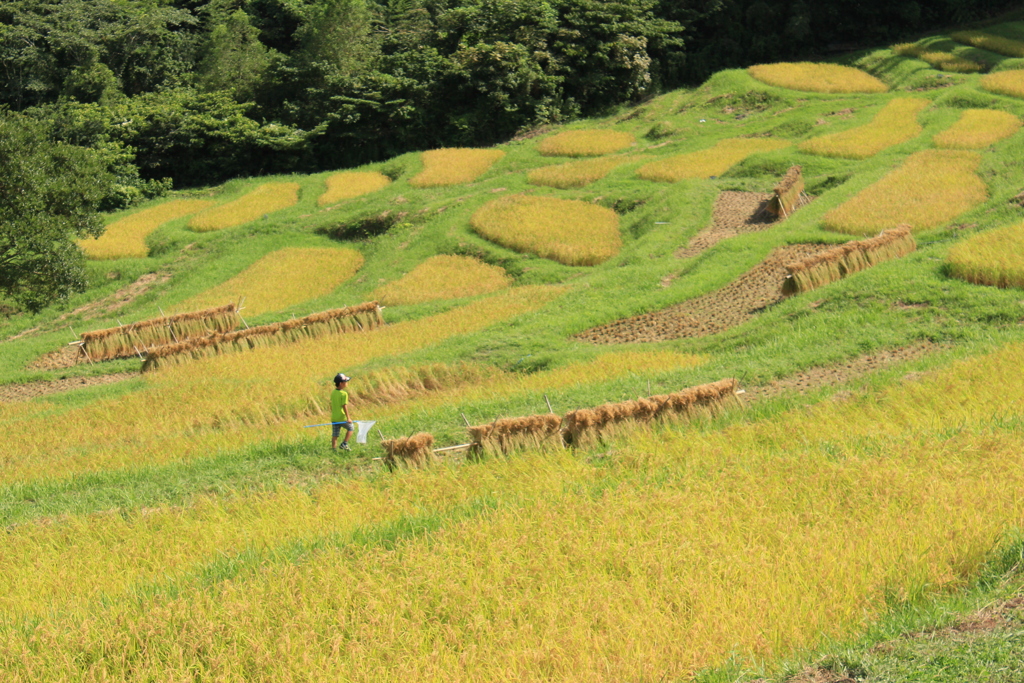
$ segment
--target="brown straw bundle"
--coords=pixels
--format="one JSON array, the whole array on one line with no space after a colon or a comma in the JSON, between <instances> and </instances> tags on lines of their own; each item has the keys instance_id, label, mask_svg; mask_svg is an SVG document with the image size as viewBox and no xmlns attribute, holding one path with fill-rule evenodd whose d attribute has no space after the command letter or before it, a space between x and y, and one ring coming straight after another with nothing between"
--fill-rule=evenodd
<instances>
[{"instance_id":1,"label":"brown straw bundle","mask_svg":"<svg viewBox=\"0 0 1024 683\"><path fill-rule=\"evenodd\" d=\"M793 263L784 265L790 274L783 282L783 295L790 295L810 291L882 262L902 257L916 250L916 243L908 225L901 225L896 228L884 231L878 237L857 241L851 241L829 250Z\"/></svg>"},{"instance_id":2,"label":"brown straw bundle","mask_svg":"<svg viewBox=\"0 0 1024 683\"><path fill-rule=\"evenodd\" d=\"M193 339L235 330L241 322L235 303L223 306L141 321L135 323L83 333L81 337L83 354L93 361L129 357L146 353L150 347L181 343Z\"/></svg>"},{"instance_id":3,"label":"brown straw bundle","mask_svg":"<svg viewBox=\"0 0 1024 683\"><path fill-rule=\"evenodd\" d=\"M399 465L410 467L422 468L434 463L437 459L433 452L434 438L431 433L421 432L412 436L381 441L385 451L384 463L391 469Z\"/></svg>"},{"instance_id":4,"label":"brown straw bundle","mask_svg":"<svg viewBox=\"0 0 1024 683\"><path fill-rule=\"evenodd\" d=\"M795 165L789 168L786 174L773 190L773 195L769 203L768 210L777 216L786 217L799 207L802 193L805 187L800 166Z\"/></svg>"},{"instance_id":5,"label":"brown straw bundle","mask_svg":"<svg viewBox=\"0 0 1024 683\"><path fill-rule=\"evenodd\" d=\"M563 420L565 440L575 446L591 443L599 438L609 436L619 427L648 423L655 419L666 421L680 419L691 419L696 416L712 414L723 408L726 401L735 396L737 381L731 378L689 388L673 393L617 403L611 403L593 408L584 408L569 412Z\"/></svg>"},{"instance_id":6,"label":"brown straw bundle","mask_svg":"<svg viewBox=\"0 0 1024 683\"><path fill-rule=\"evenodd\" d=\"M561 432L562 418L558 415L550 413L529 416L499 419L490 424L467 427L474 445L471 450L471 455L479 455L483 453L507 455L517 450L540 447L551 444L563 447Z\"/></svg>"},{"instance_id":7,"label":"brown straw bundle","mask_svg":"<svg viewBox=\"0 0 1024 683\"><path fill-rule=\"evenodd\" d=\"M367 302L359 305L312 314L306 317L239 330L174 344L169 344L149 349L142 368L144 372L161 367L178 364L200 358L316 338L331 334L338 334L372 329L384 323L378 302Z\"/></svg>"}]
</instances>

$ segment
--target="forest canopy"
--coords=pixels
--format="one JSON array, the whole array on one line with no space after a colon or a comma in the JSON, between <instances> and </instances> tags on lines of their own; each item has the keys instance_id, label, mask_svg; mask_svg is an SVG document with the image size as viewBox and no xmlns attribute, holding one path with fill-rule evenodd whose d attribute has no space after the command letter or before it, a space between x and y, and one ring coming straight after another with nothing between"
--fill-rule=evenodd
<instances>
[{"instance_id":1,"label":"forest canopy","mask_svg":"<svg viewBox=\"0 0 1024 683\"><path fill-rule=\"evenodd\" d=\"M666 89L699 82L718 69L821 52L835 45L876 45L938 24L962 22L994 13L1011 3L1004 0L864 0L853 3L816 3L803 0L104 0L7 0L0 9L0 106L41 122L54 141L93 148L118 180L102 205L112 209L175 187L216 183L235 176L353 166L425 147L490 145L531 127L598 113L612 105L637 101Z\"/></svg>"}]
</instances>

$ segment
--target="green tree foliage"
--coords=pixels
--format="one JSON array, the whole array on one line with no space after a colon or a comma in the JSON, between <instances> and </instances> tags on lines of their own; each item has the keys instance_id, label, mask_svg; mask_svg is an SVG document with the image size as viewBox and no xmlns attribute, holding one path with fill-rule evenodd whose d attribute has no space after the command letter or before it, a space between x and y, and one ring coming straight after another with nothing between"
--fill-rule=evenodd
<instances>
[{"instance_id":1,"label":"green tree foliage","mask_svg":"<svg viewBox=\"0 0 1024 683\"><path fill-rule=\"evenodd\" d=\"M113 180L99 155L90 150L49 140L44 128L23 116L7 114L0 117L0 291L29 310L36 311L77 291L83 290L85 285L82 252L73 240L89 236L97 236L103 232L103 225L96 211Z\"/></svg>"},{"instance_id":2,"label":"green tree foliage","mask_svg":"<svg viewBox=\"0 0 1024 683\"><path fill-rule=\"evenodd\" d=\"M230 93L238 103L252 101L271 59L271 51L259 41L259 31L251 24L249 16L242 10L237 10L228 16L224 22L214 26L210 33L198 68L200 85L206 92L223 91Z\"/></svg>"}]
</instances>

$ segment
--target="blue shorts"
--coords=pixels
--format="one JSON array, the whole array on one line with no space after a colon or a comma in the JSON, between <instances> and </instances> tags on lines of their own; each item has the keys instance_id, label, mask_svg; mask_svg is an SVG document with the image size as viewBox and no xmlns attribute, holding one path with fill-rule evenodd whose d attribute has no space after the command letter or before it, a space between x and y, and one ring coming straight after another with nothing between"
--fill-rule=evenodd
<instances>
[{"instance_id":1,"label":"blue shorts","mask_svg":"<svg viewBox=\"0 0 1024 683\"><path fill-rule=\"evenodd\" d=\"M353 422L342 422L338 423L332 423L332 437L337 438L340 434L341 429L343 428L350 432L354 431L355 428Z\"/></svg>"}]
</instances>

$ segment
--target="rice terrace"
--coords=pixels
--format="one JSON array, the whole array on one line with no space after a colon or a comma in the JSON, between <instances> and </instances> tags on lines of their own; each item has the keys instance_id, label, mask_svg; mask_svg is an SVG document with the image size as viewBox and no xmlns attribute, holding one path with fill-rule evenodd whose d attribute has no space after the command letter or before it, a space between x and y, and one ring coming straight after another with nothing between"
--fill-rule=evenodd
<instances>
[{"instance_id":1,"label":"rice terrace","mask_svg":"<svg viewBox=\"0 0 1024 683\"><path fill-rule=\"evenodd\" d=\"M0 316L0 678L5 681L886 681L1024 681L1024 132L1023 17L831 56L718 71L700 86L665 93L603 116L536 128L488 148L434 145L355 168L248 177L168 194L104 215L105 235L81 240L89 286L58 306ZM332 450L332 390L346 383L351 420L366 424ZM956 660L947 678L928 668Z\"/></svg>"}]
</instances>

